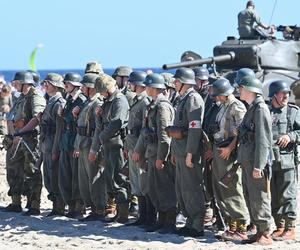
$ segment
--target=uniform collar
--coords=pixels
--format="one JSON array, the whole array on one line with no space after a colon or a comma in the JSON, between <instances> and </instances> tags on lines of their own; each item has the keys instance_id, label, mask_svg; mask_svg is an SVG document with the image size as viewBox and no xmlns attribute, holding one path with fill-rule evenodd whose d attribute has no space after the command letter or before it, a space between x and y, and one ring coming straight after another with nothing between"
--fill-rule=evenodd
<instances>
[{"instance_id":1,"label":"uniform collar","mask_svg":"<svg viewBox=\"0 0 300 250\"><path fill-rule=\"evenodd\" d=\"M185 95L180 96L180 98L181 100L185 98L190 92L195 91L193 87L189 88L188 88L184 94Z\"/></svg>"}]
</instances>

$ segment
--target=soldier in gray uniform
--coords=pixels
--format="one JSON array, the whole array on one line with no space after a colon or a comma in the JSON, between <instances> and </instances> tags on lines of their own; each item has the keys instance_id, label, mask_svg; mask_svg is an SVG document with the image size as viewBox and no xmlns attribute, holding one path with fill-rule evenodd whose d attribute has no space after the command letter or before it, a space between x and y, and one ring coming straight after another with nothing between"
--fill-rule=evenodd
<instances>
[{"instance_id":1,"label":"soldier in gray uniform","mask_svg":"<svg viewBox=\"0 0 300 250\"><path fill-rule=\"evenodd\" d=\"M196 237L204 236L204 226L205 202L203 190L203 180L201 158L203 148L202 137L202 124L204 113L204 103L202 97L198 94L194 88L195 84L195 75L192 69L186 68L179 68L175 74L175 87L181 97L178 105L174 122L174 131L169 133L173 138L171 146L172 158L172 162L176 164L176 183L175 181L177 199L184 215L187 219L185 227L178 230L178 234Z\"/></svg>"},{"instance_id":2,"label":"soldier in gray uniform","mask_svg":"<svg viewBox=\"0 0 300 250\"><path fill-rule=\"evenodd\" d=\"M248 219L248 211L243 192L242 181L242 170L236 162L236 156L235 152L237 143L237 133L238 127L241 123L246 112L246 109L243 103L235 98L233 94L234 88L226 78L220 78L213 83L212 87L213 93L212 95L221 103L221 107L216 117L215 124L216 122L218 128L213 135L213 157L212 176L214 192L215 196L220 207L225 216L229 226L229 229L221 237L227 240L243 240L247 239L247 229L246 222ZM227 173L231 173L230 177L224 179Z\"/></svg>"},{"instance_id":3,"label":"soldier in gray uniform","mask_svg":"<svg viewBox=\"0 0 300 250\"><path fill-rule=\"evenodd\" d=\"M118 67L117 67L112 75L112 77L116 80L117 84L118 87L122 94L123 93L125 95L130 106L132 105L133 99L135 95L135 93L131 91L128 85L128 80L131 73L133 71L132 68L131 68L127 66L120 66Z\"/></svg>"},{"instance_id":4,"label":"soldier in gray uniform","mask_svg":"<svg viewBox=\"0 0 300 250\"><path fill-rule=\"evenodd\" d=\"M78 180L80 193L86 207L91 207L91 213L86 217L80 220L84 221L99 220L104 220L104 213L106 202L106 193L104 175L100 174L103 172L103 166L100 165L101 158L101 154L98 155L98 160L90 162L88 158L96 126L96 108L102 105L102 100L100 100L100 94L96 92L95 86L98 75L93 73L89 73L84 75L82 82L82 91L88 98L78 116L77 123L77 133L74 144L74 157L78 159Z\"/></svg>"},{"instance_id":5,"label":"soldier in gray uniform","mask_svg":"<svg viewBox=\"0 0 300 250\"><path fill-rule=\"evenodd\" d=\"M142 126L143 118L143 113L146 108L150 103L150 99L146 92L146 85L143 83L147 75L144 71L133 71L129 77L129 83L132 91L136 93L136 94L133 100L133 103L130 108L128 124L127 129L127 134L125 139L124 148L124 152L127 154L129 163L129 177L131 189L131 193L137 196L138 200L139 214L138 220L131 225L137 226L142 225L146 222L147 213L146 208L146 191L145 193L146 185L145 180L146 176L146 172L144 168L145 163L145 159L142 159L141 163L137 163L132 160L132 155L140 134Z\"/></svg>"},{"instance_id":6,"label":"soldier in gray uniform","mask_svg":"<svg viewBox=\"0 0 300 250\"><path fill-rule=\"evenodd\" d=\"M271 203L272 207L272 214L274 218L277 229L273 232L272 237L275 240L295 240L296 237L295 232L297 205L297 167L298 163L297 146L300 141L300 113L298 107L288 103L290 92L290 86L284 81L279 80L272 82L269 86L269 96L271 99L271 103L270 108L272 120L273 144L274 161L272 167L271 191L272 197Z\"/></svg>"},{"instance_id":7,"label":"soldier in gray uniform","mask_svg":"<svg viewBox=\"0 0 300 250\"><path fill-rule=\"evenodd\" d=\"M130 191L128 179L122 172L124 164L124 159L122 150L123 146L123 142L120 135L123 134L128 122L129 110L129 105L126 98L117 88L116 81L111 77L107 75L100 75L97 79L97 87L101 95L105 98L102 106L102 110L100 128L101 132L97 135L100 142L103 147L104 151L105 168L103 173L105 176L107 189L112 192L116 199L117 207L117 216L113 219L120 223L124 223L128 221L128 210L130 195ZM91 151L89 157L90 159L95 158L95 152Z\"/></svg>"},{"instance_id":8,"label":"soldier in gray uniform","mask_svg":"<svg viewBox=\"0 0 300 250\"><path fill-rule=\"evenodd\" d=\"M66 216L73 218L79 217L82 215L83 207L83 202L80 195L78 180L78 158L73 158L74 144L77 131L76 130L76 123L78 112L74 113L73 114L73 110L76 106L82 109L82 107L87 98L81 93L80 87L83 85L79 82L81 81L81 76L76 73L67 73L64 78L65 88L67 93L66 98L66 104L63 109L58 112L60 116L63 124L63 130L61 139L59 147L60 147L59 168L59 188L63 199L65 203L69 206L69 210Z\"/></svg>"},{"instance_id":9,"label":"soldier in gray uniform","mask_svg":"<svg viewBox=\"0 0 300 250\"><path fill-rule=\"evenodd\" d=\"M255 6L253 1L248 1L246 7L246 9L242 11L238 14L238 29L240 37L240 38L245 39L254 39L258 37L258 33L256 32L255 31L253 27L254 23L256 23L256 24L264 29L268 29L271 28L267 25L262 23L259 16L256 12L255 10Z\"/></svg>"},{"instance_id":10,"label":"soldier in gray uniform","mask_svg":"<svg viewBox=\"0 0 300 250\"><path fill-rule=\"evenodd\" d=\"M28 211L23 214L26 215L36 215L40 214L40 200L42 185L42 178L41 171L35 166L37 158L37 146L38 142L37 138L38 132L36 128L25 134L20 137L17 135L21 135L23 130L40 113L44 111L46 103L45 99L39 95L33 86L34 84L33 75L29 72L22 71L16 73L14 80L18 80L21 85L20 87L21 95L18 99L15 106L12 111L13 117L11 117L9 124L9 133L15 135L12 145L8 149L6 157L7 178L10 189L9 190L8 195L12 197L12 203L5 209L8 211L18 212L22 211L21 202L21 194L27 196Z\"/></svg>"},{"instance_id":11,"label":"soldier in gray uniform","mask_svg":"<svg viewBox=\"0 0 300 250\"><path fill-rule=\"evenodd\" d=\"M46 92L49 97L45 110L42 115L40 124L41 126L41 134L40 138L41 150L43 157L43 169L44 185L48 192L48 199L53 202L53 207L51 212L46 216L63 215L64 213L64 203L60 194L58 184L58 176L59 154L59 143L61 138L62 128L56 125L59 124L58 110L61 110L64 106L66 102L62 96L60 90L64 89L63 79L61 75L54 73L49 73L46 77L43 82Z\"/></svg>"},{"instance_id":12,"label":"soldier in gray uniform","mask_svg":"<svg viewBox=\"0 0 300 250\"><path fill-rule=\"evenodd\" d=\"M264 245L272 244L272 239L270 235L271 223L271 201L269 191L270 166L273 156L271 148L272 148L272 128L270 112L262 97L262 83L257 79L249 76L242 79L240 87L240 98L248 103L249 107L245 115L242 123L240 127L238 136L239 140L238 155L238 161L241 165L243 170L242 174L243 180L243 186L245 195L251 216L252 221L257 227L257 233L248 240L242 241L242 243L254 243Z\"/></svg>"},{"instance_id":13,"label":"soldier in gray uniform","mask_svg":"<svg viewBox=\"0 0 300 250\"><path fill-rule=\"evenodd\" d=\"M158 219L155 225L149 227L145 230L149 232L158 230L159 233L174 233L176 230L176 199L174 177L174 167L168 162L169 158L171 138L167 136L166 128L173 124L174 114L174 110L169 100L164 96L165 84L164 78L159 74L154 73L147 76L145 80L147 94L152 97L152 101L148 106L143 119L143 128L136 146L135 147L135 152L133 156L133 160L137 161L142 157L143 151L147 160L147 168L148 166L147 177L148 181L147 186L147 192L158 213Z\"/></svg>"}]
</instances>

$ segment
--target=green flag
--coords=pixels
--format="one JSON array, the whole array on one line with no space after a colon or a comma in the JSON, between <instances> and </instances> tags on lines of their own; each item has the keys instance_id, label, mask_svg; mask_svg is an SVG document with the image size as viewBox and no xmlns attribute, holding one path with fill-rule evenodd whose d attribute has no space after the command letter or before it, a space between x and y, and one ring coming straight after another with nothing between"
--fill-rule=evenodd
<instances>
[{"instance_id":1,"label":"green flag","mask_svg":"<svg viewBox=\"0 0 300 250\"><path fill-rule=\"evenodd\" d=\"M37 50L42 47L44 46L42 44L38 44L34 49L31 54L30 57L30 66L31 70L36 71L36 66L35 61Z\"/></svg>"}]
</instances>

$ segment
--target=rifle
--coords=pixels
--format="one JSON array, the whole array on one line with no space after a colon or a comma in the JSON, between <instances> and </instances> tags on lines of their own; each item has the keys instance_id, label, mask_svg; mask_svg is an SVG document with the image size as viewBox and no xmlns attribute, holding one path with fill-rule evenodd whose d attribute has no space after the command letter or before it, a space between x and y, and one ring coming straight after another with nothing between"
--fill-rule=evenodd
<instances>
[{"instance_id":1,"label":"rifle","mask_svg":"<svg viewBox=\"0 0 300 250\"><path fill-rule=\"evenodd\" d=\"M230 183L232 183L232 180L235 175L237 171L240 166L240 164L236 162L233 165L218 182L218 184L219 184L224 187L224 188L229 189Z\"/></svg>"}]
</instances>

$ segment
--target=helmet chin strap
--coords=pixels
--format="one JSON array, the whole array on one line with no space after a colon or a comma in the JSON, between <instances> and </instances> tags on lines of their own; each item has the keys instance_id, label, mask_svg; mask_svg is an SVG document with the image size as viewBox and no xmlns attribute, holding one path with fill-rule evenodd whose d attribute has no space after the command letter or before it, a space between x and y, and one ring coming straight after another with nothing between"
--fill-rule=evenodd
<instances>
[{"instance_id":1,"label":"helmet chin strap","mask_svg":"<svg viewBox=\"0 0 300 250\"><path fill-rule=\"evenodd\" d=\"M278 105L278 106L283 107L285 105L281 105L278 100L276 94L274 96L275 100Z\"/></svg>"},{"instance_id":2,"label":"helmet chin strap","mask_svg":"<svg viewBox=\"0 0 300 250\"><path fill-rule=\"evenodd\" d=\"M184 84L180 82L181 84L181 86L178 92L180 94L182 89L184 85Z\"/></svg>"}]
</instances>

